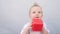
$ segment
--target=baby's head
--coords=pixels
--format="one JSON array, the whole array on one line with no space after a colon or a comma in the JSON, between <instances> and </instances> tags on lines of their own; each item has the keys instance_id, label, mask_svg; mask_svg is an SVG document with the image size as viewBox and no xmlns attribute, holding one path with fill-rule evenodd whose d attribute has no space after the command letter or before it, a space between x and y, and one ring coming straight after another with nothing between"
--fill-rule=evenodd
<instances>
[{"instance_id":1,"label":"baby's head","mask_svg":"<svg viewBox=\"0 0 60 34\"><path fill-rule=\"evenodd\" d=\"M42 9L41 6L40 6L36 4L35 4L30 8L29 15L31 19L38 18L40 18L41 19L43 15Z\"/></svg>"}]
</instances>

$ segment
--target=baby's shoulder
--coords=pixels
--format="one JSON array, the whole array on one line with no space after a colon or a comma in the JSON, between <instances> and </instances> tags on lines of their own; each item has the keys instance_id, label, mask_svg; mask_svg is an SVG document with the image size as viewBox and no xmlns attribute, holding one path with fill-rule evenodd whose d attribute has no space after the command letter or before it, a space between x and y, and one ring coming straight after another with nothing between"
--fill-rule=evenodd
<instances>
[{"instance_id":1,"label":"baby's shoulder","mask_svg":"<svg viewBox=\"0 0 60 34\"><path fill-rule=\"evenodd\" d=\"M24 24L27 25L32 24L28 22L29 23Z\"/></svg>"},{"instance_id":2,"label":"baby's shoulder","mask_svg":"<svg viewBox=\"0 0 60 34\"><path fill-rule=\"evenodd\" d=\"M31 23L26 23L24 26L24 28L28 27Z\"/></svg>"}]
</instances>

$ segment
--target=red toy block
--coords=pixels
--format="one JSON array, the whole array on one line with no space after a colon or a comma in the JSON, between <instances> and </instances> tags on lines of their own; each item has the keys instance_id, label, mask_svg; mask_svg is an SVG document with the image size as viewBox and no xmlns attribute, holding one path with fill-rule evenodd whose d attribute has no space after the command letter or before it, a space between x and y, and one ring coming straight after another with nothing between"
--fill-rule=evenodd
<instances>
[{"instance_id":1,"label":"red toy block","mask_svg":"<svg viewBox=\"0 0 60 34\"><path fill-rule=\"evenodd\" d=\"M37 18L36 20L36 18L32 20L32 31L42 31L43 23L43 21L42 20Z\"/></svg>"}]
</instances>

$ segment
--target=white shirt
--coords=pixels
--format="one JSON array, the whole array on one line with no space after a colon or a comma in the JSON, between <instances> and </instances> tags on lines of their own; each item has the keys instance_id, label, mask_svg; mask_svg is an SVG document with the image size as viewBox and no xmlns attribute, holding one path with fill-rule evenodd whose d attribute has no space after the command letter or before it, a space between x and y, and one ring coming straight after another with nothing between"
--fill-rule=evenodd
<instances>
[{"instance_id":1,"label":"white shirt","mask_svg":"<svg viewBox=\"0 0 60 34\"><path fill-rule=\"evenodd\" d=\"M21 31L21 34L22 34L22 33L24 30L30 23L27 23L27 25L26 23ZM48 31L48 34L50 32L47 28L45 23L43 23L43 27ZM36 32L35 31L35 33L36 33Z\"/></svg>"}]
</instances>

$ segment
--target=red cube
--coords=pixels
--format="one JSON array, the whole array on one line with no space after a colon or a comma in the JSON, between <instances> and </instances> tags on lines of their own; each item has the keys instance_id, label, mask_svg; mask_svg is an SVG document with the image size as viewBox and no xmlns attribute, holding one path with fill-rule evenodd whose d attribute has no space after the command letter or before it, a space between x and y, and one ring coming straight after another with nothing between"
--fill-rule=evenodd
<instances>
[{"instance_id":1,"label":"red cube","mask_svg":"<svg viewBox=\"0 0 60 34\"><path fill-rule=\"evenodd\" d=\"M43 23L44 22L40 19L33 19L32 24L32 31L42 31Z\"/></svg>"}]
</instances>

